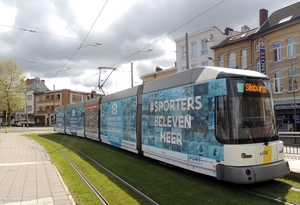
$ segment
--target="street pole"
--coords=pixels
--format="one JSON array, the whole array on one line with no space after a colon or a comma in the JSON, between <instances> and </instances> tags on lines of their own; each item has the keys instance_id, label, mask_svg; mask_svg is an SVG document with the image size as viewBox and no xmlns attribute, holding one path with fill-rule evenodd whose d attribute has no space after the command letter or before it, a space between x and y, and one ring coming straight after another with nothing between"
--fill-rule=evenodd
<instances>
[{"instance_id":1,"label":"street pole","mask_svg":"<svg viewBox=\"0 0 300 205\"><path fill-rule=\"evenodd\" d=\"M7 110L6 110L5 114L6 112L5 119L6 124L5 133L8 133L8 120L7 122L8 118L8 112Z\"/></svg>"},{"instance_id":2,"label":"street pole","mask_svg":"<svg viewBox=\"0 0 300 205\"><path fill-rule=\"evenodd\" d=\"M294 131L297 132L297 121L296 110L296 106L295 93L294 80L293 81L293 90L294 104Z\"/></svg>"},{"instance_id":3,"label":"street pole","mask_svg":"<svg viewBox=\"0 0 300 205\"><path fill-rule=\"evenodd\" d=\"M26 117L27 131L28 129L28 117L27 104L27 89L25 92L25 105L26 113Z\"/></svg>"},{"instance_id":4,"label":"street pole","mask_svg":"<svg viewBox=\"0 0 300 205\"><path fill-rule=\"evenodd\" d=\"M53 116L53 122L55 126L55 85L53 85L54 90L53 91L53 97L54 103Z\"/></svg>"},{"instance_id":5,"label":"street pole","mask_svg":"<svg viewBox=\"0 0 300 205\"><path fill-rule=\"evenodd\" d=\"M186 46L186 70L190 69L189 68L189 57L188 42L188 33L185 34Z\"/></svg>"},{"instance_id":6,"label":"street pole","mask_svg":"<svg viewBox=\"0 0 300 205\"><path fill-rule=\"evenodd\" d=\"M133 63L131 61L131 87L133 87Z\"/></svg>"},{"instance_id":7,"label":"street pole","mask_svg":"<svg viewBox=\"0 0 300 205\"><path fill-rule=\"evenodd\" d=\"M295 91L296 93L295 84L295 77L297 80L297 66L294 65L299 63L297 58L292 58L291 61L291 69L293 73L291 73L292 75L292 89L293 93L294 109L294 132L298 131L297 130L297 121L296 108L296 104Z\"/></svg>"}]
</instances>

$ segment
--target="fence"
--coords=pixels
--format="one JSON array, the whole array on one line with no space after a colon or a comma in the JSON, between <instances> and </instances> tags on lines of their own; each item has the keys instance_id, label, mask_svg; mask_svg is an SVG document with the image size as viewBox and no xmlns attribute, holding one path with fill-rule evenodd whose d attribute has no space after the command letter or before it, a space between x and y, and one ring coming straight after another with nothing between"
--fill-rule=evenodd
<instances>
[{"instance_id":1,"label":"fence","mask_svg":"<svg viewBox=\"0 0 300 205\"><path fill-rule=\"evenodd\" d=\"M279 132L279 137L284 143L284 153L287 154L299 154L300 156L300 132Z\"/></svg>"}]
</instances>

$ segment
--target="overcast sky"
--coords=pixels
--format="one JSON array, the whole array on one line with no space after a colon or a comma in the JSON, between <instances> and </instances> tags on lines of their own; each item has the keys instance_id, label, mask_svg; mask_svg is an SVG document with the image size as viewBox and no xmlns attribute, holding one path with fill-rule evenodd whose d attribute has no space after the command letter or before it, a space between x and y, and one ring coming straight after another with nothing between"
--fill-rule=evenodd
<instances>
[{"instance_id":1,"label":"overcast sky","mask_svg":"<svg viewBox=\"0 0 300 205\"><path fill-rule=\"evenodd\" d=\"M116 68L105 83L103 88L105 92L110 93L131 87L131 62L133 63L134 85L141 84L140 76L155 71L155 67L158 66L164 69L174 67L176 59L176 46L174 40L185 35L185 33L192 33L214 25L223 32L226 27L230 27L239 32L244 24L252 29L259 26L259 10L263 8L268 10L269 16L275 11L298 1L295 0L84 0L4 0L0 0L0 60L12 58L16 60L28 78L39 77L45 81L48 88L53 91L53 84L56 89L68 89L89 92L98 86L99 76L99 67L111 67ZM101 69L101 86L112 70L107 69Z\"/></svg>"}]
</instances>

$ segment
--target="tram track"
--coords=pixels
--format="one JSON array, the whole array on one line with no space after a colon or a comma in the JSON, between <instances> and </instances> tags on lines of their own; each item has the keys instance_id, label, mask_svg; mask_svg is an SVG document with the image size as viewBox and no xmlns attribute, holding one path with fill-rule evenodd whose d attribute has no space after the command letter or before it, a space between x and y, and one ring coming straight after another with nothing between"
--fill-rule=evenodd
<instances>
[{"instance_id":1,"label":"tram track","mask_svg":"<svg viewBox=\"0 0 300 205\"><path fill-rule=\"evenodd\" d=\"M105 198L93 185L77 167L64 152L57 147L53 144L47 141L48 145L49 144L57 150L67 161L77 173L80 177L85 183L103 205L109 205L109 203Z\"/></svg>"},{"instance_id":2,"label":"tram track","mask_svg":"<svg viewBox=\"0 0 300 205\"><path fill-rule=\"evenodd\" d=\"M174 190L181 190L177 185L167 181L163 183L168 185L165 187L147 180L143 183L135 183L145 180L144 176L152 176L147 173L160 173L160 171L152 172L154 169L147 169L146 175L142 174L140 179L138 173L142 173L137 169L138 163L134 162L132 165L123 167L129 163L124 163L125 159L130 162L130 159L121 157L114 161L114 154L109 151L111 147L105 145L102 147L98 142L92 141L90 145L89 140L83 140L89 143L86 144L80 140L84 138L70 138L52 137L52 135L43 135L38 139L48 144L48 147L52 147L49 151L53 150L54 154L59 155L61 159L66 156L72 160L90 180L99 191L110 200L113 205L117 201L125 198L112 197L107 195L108 192L112 193L119 194L126 190L125 192L130 193L133 200L142 201L144 202L141 204L159 204L154 201L152 202L147 202L141 198L137 192L125 187L126 183L123 186L124 183L114 176L114 173L120 173L116 175L128 180L132 180L135 187L139 188L144 186L145 182L150 189L151 185L164 187L162 190L167 190L166 187L174 187ZM239 193L249 200L250 197L254 201L269 201L265 204L300 204L299 197L298 197L300 185L297 181L291 181L290 178L274 180L251 185L242 185L242 186L234 184L212 180L203 176L203 179L197 180L197 186L193 186L195 191L198 187L200 191L196 191L195 194L206 192L206 190L210 190L212 186L217 190L222 189L224 183L228 188L229 184L233 192L241 191ZM108 191L106 187L110 182L122 188L114 192ZM190 184L190 180L195 182L195 177L199 177L202 178L202 175L193 174L196 176L184 180L182 184ZM128 167L134 167L133 170L138 171L134 174L129 174L123 171L120 172L119 169L124 170L132 170ZM144 189L153 195L149 196L157 196L158 192L154 191L154 192L144 188ZM63 160L63 164L69 167L74 167L67 161ZM187 195L181 195L186 201L190 196L187 192ZM166 202L157 197L161 204L168 204ZM73 172L73 178L77 178L77 173ZM295 192L293 197L291 199L290 192ZM283 191L276 192L275 189L282 189ZM116 156L121 155L117 151ZM203 194L199 201L203 200ZM207 191L208 196L211 191ZM207 186L202 186L203 184L207 184ZM117 170L113 172L109 170ZM81 186L78 182L77 186ZM108 163L108 160L113 162ZM61 171L64 172L64 167ZM228 194L231 194L229 189ZM75 195L77 193L72 191ZM72 174L68 174L69 177ZM80 180L76 180L81 183ZM299 198L294 200L293 198ZM242 199L241 202L245 202ZM52 143L56 146L55 148Z\"/></svg>"},{"instance_id":3,"label":"tram track","mask_svg":"<svg viewBox=\"0 0 300 205\"><path fill-rule=\"evenodd\" d=\"M151 204L158 205L158 203L156 202L151 198L136 188L117 175L115 174L97 161L80 150L73 146L63 142L58 142L78 152L90 160L94 163L99 167L104 170L113 177L124 185L131 189L134 192L147 201ZM95 187L72 161L63 151L50 142L45 140L45 141L56 149L67 161L70 164L80 177L99 200L102 204L107 205L109 205L109 203L101 193Z\"/></svg>"},{"instance_id":4,"label":"tram track","mask_svg":"<svg viewBox=\"0 0 300 205\"><path fill-rule=\"evenodd\" d=\"M259 191L252 189L248 188L244 190L248 191L247 192L260 197L265 198L272 201L280 203L287 205L298 205L300 204L287 200L277 197L271 195L264 192Z\"/></svg>"},{"instance_id":5,"label":"tram track","mask_svg":"<svg viewBox=\"0 0 300 205\"><path fill-rule=\"evenodd\" d=\"M281 194L275 193L273 191L275 186L277 188L275 188L277 192L282 191L282 193L286 192L287 193L288 191L300 193L300 189L298 188L293 187L290 185L289 185L273 180L274 181L267 182L262 185L265 187L260 187L259 185L255 185L255 189L254 187L248 187L244 189L244 190L251 194L279 203L281 203L287 205L299 205L300 203L300 201L293 201L287 198L286 200L285 198L278 196Z\"/></svg>"}]
</instances>

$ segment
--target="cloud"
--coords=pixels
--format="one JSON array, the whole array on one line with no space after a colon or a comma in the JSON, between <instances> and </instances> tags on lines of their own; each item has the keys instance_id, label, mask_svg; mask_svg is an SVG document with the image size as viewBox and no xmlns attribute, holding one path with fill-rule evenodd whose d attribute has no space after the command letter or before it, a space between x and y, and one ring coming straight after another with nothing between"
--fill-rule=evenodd
<instances>
[{"instance_id":1,"label":"cloud","mask_svg":"<svg viewBox=\"0 0 300 205\"><path fill-rule=\"evenodd\" d=\"M276 10L298 1L292 0L254 0L250 1L222 0L166 0L162 1L130 0L125 1L113 0L108 1L104 0L35 1L1 0L0 5L5 10L0 9L0 41L1 45L0 60L11 58L17 60L29 78L38 77L45 79L47 85L51 90L54 83L57 89L68 88L88 92L98 86L99 71L98 67L105 66L117 68L106 81L103 88L110 92L121 90L131 86L131 62L133 63L134 83L140 83L140 76L154 71L157 65L164 69L174 67L176 59L175 44L174 39L185 36L185 33L192 33L214 25L223 32L227 26L239 31L243 25L248 25L251 29L259 26L259 10L263 8L269 10L269 15ZM103 72L101 76L101 82L105 81L108 74Z\"/></svg>"}]
</instances>

